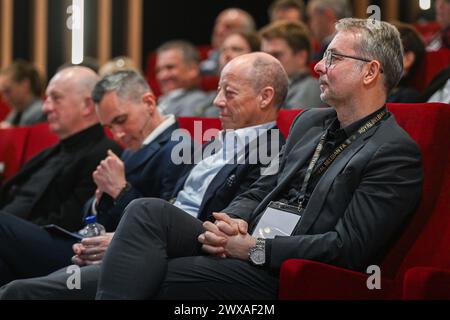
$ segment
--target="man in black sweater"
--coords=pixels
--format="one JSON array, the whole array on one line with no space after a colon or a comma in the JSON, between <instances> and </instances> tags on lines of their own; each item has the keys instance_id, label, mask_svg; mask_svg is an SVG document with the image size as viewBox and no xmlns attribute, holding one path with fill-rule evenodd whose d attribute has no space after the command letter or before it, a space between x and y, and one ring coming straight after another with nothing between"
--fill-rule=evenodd
<instances>
[{"instance_id":1,"label":"man in black sweater","mask_svg":"<svg viewBox=\"0 0 450 320\"><path fill-rule=\"evenodd\" d=\"M46 241L51 241L54 235L48 233L48 238L41 241L30 241L33 237L33 230L49 224L55 224L74 232L82 227L82 208L87 199L94 193L96 188L91 175L100 161L105 158L109 149L119 155L122 149L105 135L103 128L99 125L95 110L95 105L91 97L91 92L99 77L92 70L82 67L70 67L62 70L53 77L47 88L43 110L47 117L50 128L61 140L58 144L43 151L27 163L20 172L5 184L0 191L0 283L6 283L13 277L12 270L20 271L21 266L29 266L30 260L13 267L8 261L15 261L19 254L29 257L33 255L40 256L45 252L47 260L56 262L61 255L54 255L44 250ZM36 264L33 268L38 272L40 265Z\"/></svg>"}]
</instances>

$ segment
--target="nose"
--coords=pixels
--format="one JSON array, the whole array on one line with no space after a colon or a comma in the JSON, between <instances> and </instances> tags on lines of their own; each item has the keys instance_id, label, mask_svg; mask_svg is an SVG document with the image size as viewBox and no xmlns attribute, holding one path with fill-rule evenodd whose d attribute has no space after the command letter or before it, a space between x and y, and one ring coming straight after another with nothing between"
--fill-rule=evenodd
<instances>
[{"instance_id":1,"label":"nose","mask_svg":"<svg viewBox=\"0 0 450 320\"><path fill-rule=\"evenodd\" d=\"M48 114L53 109L53 105L52 102L51 102L49 97L47 97L44 101L42 108L43 112L46 114Z\"/></svg>"},{"instance_id":2,"label":"nose","mask_svg":"<svg viewBox=\"0 0 450 320\"><path fill-rule=\"evenodd\" d=\"M324 58L323 58L319 61L318 61L314 67L314 71L319 74L325 74L327 70L326 69Z\"/></svg>"},{"instance_id":3,"label":"nose","mask_svg":"<svg viewBox=\"0 0 450 320\"><path fill-rule=\"evenodd\" d=\"M218 90L217 94L213 102L214 106L218 107L219 108L224 108L225 106L225 101L224 96L222 92L224 90Z\"/></svg>"}]
</instances>

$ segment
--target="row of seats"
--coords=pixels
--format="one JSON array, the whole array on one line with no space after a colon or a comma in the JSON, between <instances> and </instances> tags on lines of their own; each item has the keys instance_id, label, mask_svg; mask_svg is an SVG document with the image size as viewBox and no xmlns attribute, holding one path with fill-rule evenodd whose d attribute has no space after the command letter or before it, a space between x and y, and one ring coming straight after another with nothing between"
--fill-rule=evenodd
<instances>
[{"instance_id":1,"label":"row of seats","mask_svg":"<svg viewBox=\"0 0 450 320\"><path fill-rule=\"evenodd\" d=\"M279 299L399 299L450 298L450 254L447 249L450 241L450 147L450 108L447 104L432 103L434 104L388 104L388 108L394 115L399 123L419 145L423 157L424 183L421 201L416 213L406 227L402 235L381 264L382 290L368 290L366 283L368 275L313 261L298 259L287 260L281 268ZM47 125L43 124L27 128L0 130L0 162L7 162L6 173L10 177L23 163L40 150L55 143L57 139L49 130ZM220 119L196 118L179 118L180 127L189 131L196 139L201 140L204 132L209 129L220 129ZM282 110L277 121L280 131L287 137L292 122L301 110ZM201 121L201 134L197 133L194 124Z\"/></svg>"}]
</instances>

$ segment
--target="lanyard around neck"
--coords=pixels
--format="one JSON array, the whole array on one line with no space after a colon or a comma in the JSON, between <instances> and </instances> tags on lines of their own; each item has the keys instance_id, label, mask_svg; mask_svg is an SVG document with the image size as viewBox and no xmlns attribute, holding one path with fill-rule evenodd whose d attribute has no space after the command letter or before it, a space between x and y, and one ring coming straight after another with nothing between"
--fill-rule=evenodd
<instances>
[{"instance_id":1,"label":"lanyard around neck","mask_svg":"<svg viewBox=\"0 0 450 320\"><path fill-rule=\"evenodd\" d=\"M317 177L321 176L331 165L342 152L348 147L357 139L364 134L371 128L381 121L386 115L387 111L384 109L357 130L357 132L347 139L333 151L318 169L313 173L315 167L318 161L327 137L327 131L322 135L307 169L305 176L299 195L298 204L299 202L299 211L305 207L305 198L308 185L310 179L313 174Z\"/></svg>"}]
</instances>

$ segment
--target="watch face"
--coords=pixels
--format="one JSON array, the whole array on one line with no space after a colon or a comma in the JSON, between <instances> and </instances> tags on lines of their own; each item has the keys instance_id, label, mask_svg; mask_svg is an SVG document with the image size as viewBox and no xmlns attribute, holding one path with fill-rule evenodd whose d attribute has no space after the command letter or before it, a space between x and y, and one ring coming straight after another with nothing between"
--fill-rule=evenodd
<instances>
[{"instance_id":1,"label":"watch face","mask_svg":"<svg viewBox=\"0 0 450 320\"><path fill-rule=\"evenodd\" d=\"M262 249L258 248L252 252L250 256L252 263L256 264L257 265L261 265L265 263L265 251Z\"/></svg>"}]
</instances>

